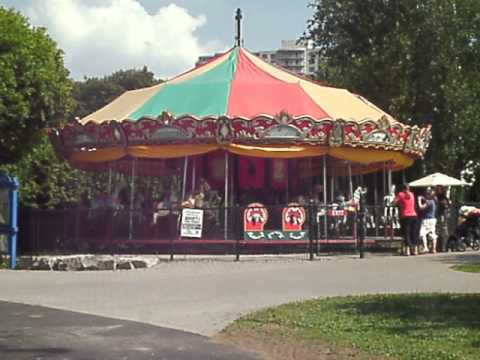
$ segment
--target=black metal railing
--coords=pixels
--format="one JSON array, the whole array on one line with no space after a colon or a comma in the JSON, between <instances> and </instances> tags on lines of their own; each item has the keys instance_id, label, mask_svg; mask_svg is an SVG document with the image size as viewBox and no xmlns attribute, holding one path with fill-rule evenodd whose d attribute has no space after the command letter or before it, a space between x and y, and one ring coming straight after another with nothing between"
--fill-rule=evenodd
<instances>
[{"instance_id":1,"label":"black metal railing","mask_svg":"<svg viewBox=\"0 0 480 360\"><path fill-rule=\"evenodd\" d=\"M46 210L30 209L22 213L20 251L24 253L61 253L94 252L145 251L171 252L170 246L173 242L177 251L188 251L188 246L202 245L204 251L212 250L230 252L256 244L258 249L250 249L254 252L262 250L260 245L272 244L308 247L308 241L312 240L316 252L337 244L357 245L357 233L358 221L356 208L333 205L311 204L305 206L305 217L302 229L308 231L308 237L294 237L288 238L275 236L246 238L244 232L244 218L245 206L204 208L204 214L202 234L200 238L180 238L181 211L178 207L157 210L100 208L95 209L75 208L56 210ZM399 235L398 213L395 208L388 208L377 206L367 206L364 219L366 239L382 241L396 239ZM268 213L268 219L263 229L271 235L276 230L282 230L282 216L285 205L265 206Z\"/></svg>"}]
</instances>

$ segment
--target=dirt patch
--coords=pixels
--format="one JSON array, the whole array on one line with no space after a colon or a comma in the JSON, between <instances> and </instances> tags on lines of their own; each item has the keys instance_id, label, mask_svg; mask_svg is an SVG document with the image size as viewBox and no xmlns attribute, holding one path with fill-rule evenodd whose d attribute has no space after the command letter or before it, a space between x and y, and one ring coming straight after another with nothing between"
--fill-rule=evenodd
<instances>
[{"instance_id":1,"label":"dirt patch","mask_svg":"<svg viewBox=\"0 0 480 360\"><path fill-rule=\"evenodd\" d=\"M268 360L388 360L395 360L390 357L366 355L361 353L357 348L335 345L323 340L316 339L311 341L301 340L289 331L281 326L268 324L259 326L254 329L246 328L231 327L216 336L214 340L221 343L231 345L243 350L254 352L260 355L261 359Z\"/></svg>"}]
</instances>

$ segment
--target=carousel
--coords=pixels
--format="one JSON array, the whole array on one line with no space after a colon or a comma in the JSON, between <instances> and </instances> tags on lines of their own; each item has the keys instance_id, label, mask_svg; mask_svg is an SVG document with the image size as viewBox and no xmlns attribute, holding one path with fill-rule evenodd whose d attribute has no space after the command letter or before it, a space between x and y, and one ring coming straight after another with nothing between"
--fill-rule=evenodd
<instances>
[{"instance_id":1,"label":"carousel","mask_svg":"<svg viewBox=\"0 0 480 360\"><path fill-rule=\"evenodd\" d=\"M190 208L201 207L194 200L216 198L215 226L218 230L200 237L204 240L229 240L240 237L246 240L267 240L273 237L296 239L291 233L299 228L278 230L280 223L273 224L268 233L268 206L287 207L303 207L303 201L315 200L318 207L324 209L325 225L327 208L338 200L339 194L353 200L356 186L366 185L369 174L383 173L386 183L381 199L390 193L392 172L407 168L424 155L431 137L430 127L406 126L361 96L344 89L325 86L266 62L242 47L238 33L236 46L202 65L155 86L126 92L104 107L82 119L76 119L61 129L50 130L50 137L58 153L75 168L90 171L125 174L129 176L129 231L125 241L142 241L134 234L135 180L141 177L177 177L181 185L176 194L169 189L164 213L181 214L181 210L175 212L173 202ZM178 226L168 236L182 241ZM302 211L297 217L301 229L306 214ZM149 241L155 241L155 235L149 234ZM234 214L232 207L243 207ZM245 234L237 234L241 226ZM325 226L325 237L330 237ZM192 198L190 206L184 205Z\"/></svg>"}]
</instances>

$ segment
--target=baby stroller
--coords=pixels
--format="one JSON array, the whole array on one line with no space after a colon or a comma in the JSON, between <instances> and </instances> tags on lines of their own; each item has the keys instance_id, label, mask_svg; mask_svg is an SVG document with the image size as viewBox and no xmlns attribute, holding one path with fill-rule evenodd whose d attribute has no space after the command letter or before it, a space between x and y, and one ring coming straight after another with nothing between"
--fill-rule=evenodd
<instances>
[{"instance_id":1,"label":"baby stroller","mask_svg":"<svg viewBox=\"0 0 480 360\"><path fill-rule=\"evenodd\" d=\"M476 251L480 250L480 209L469 206L462 206L459 211L458 224L455 230L455 234L450 236L447 243L447 249L453 251L465 251L469 247Z\"/></svg>"}]
</instances>

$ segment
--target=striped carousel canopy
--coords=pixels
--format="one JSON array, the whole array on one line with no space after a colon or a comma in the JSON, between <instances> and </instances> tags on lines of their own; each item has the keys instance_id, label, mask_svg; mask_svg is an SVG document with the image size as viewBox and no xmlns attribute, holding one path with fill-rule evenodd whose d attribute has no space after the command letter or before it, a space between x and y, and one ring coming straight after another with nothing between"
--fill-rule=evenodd
<instances>
[{"instance_id":1,"label":"striped carousel canopy","mask_svg":"<svg viewBox=\"0 0 480 360\"><path fill-rule=\"evenodd\" d=\"M261 115L277 115L283 111L294 117L307 115L318 120L325 119L341 119L359 122L365 119L379 119L385 116L393 121L393 118L362 97L351 93L344 89L323 86L274 66L253 55L243 48L235 47L205 64L161 84L147 88L129 91L125 93L111 103L81 120L82 125L91 122L100 123L105 121L129 119L135 121L147 117L156 118L165 111L175 116L192 115L199 118L211 116L222 116L252 118Z\"/></svg>"},{"instance_id":2,"label":"striped carousel canopy","mask_svg":"<svg viewBox=\"0 0 480 360\"><path fill-rule=\"evenodd\" d=\"M171 159L223 150L239 155L269 158L294 158L328 156L358 164L360 172L376 171L387 164L393 170L406 168L425 153L431 137L429 127L420 128L403 124L362 97L343 89L325 86L268 63L241 47L237 46L218 56L209 62L155 86L126 92L99 110L58 130L51 131L50 135L56 150L74 166L86 168L93 163L106 163L126 158L149 159Z\"/></svg>"}]
</instances>

